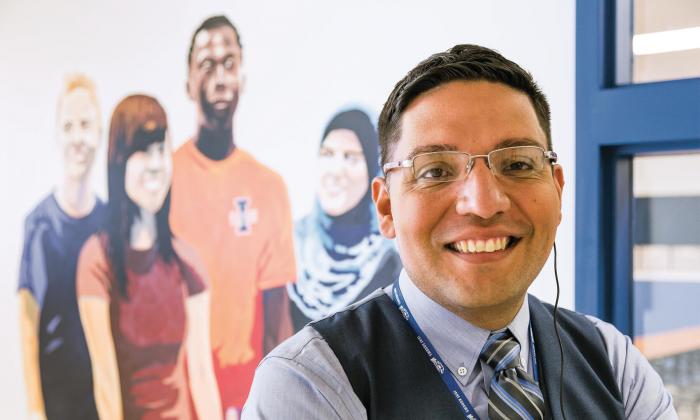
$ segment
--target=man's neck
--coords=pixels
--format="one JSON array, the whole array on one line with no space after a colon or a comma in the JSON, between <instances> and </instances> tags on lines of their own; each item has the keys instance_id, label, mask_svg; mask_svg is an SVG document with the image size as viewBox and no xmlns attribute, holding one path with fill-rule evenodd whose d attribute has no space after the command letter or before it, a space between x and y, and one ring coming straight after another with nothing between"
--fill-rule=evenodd
<instances>
[{"instance_id":1,"label":"man's neck","mask_svg":"<svg viewBox=\"0 0 700 420\"><path fill-rule=\"evenodd\" d=\"M68 216L75 218L80 218L89 214L95 206L96 198L89 185L86 179L75 180L75 179L66 178L63 183L57 187L54 195L59 206Z\"/></svg>"},{"instance_id":2,"label":"man's neck","mask_svg":"<svg viewBox=\"0 0 700 420\"><path fill-rule=\"evenodd\" d=\"M458 316L470 324L474 326L485 330L494 331L507 327L513 320L522 306L525 298L525 294L489 306L467 307L459 305L459 303L445 298L443 294L417 282L408 277L408 279L422 294L447 310Z\"/></svg>"},{"instance_id":3,"label":"man's neck","mask_svg":"<svg viewBox=\"0 0 700 420\"><path fill-rule=\"evenodd\" d=\"M227 158L235 149L235 145L232 126L213 129L200 126L196 138L195 143L199 151L208 158L212 160L222 160Z\"/></svg>"}]
</instances>

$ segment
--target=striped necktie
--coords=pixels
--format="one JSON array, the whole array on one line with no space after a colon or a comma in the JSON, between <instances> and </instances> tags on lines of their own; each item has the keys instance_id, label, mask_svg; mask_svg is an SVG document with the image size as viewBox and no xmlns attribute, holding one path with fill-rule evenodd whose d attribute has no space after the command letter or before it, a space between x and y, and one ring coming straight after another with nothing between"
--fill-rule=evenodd
<instances>
[{"instance_id":1,"label":"striped necktie","mask_svg":"<svg viewBox=\"0 0 700 420\"><path fill-rule=\"evenodd\" d=\"M543 396L538 386L520 365L520 345L508 330L493 333L488 339L482 350L480 357L484 362L494 369L494 375L490 383L488 407L489 419L533 419L538 420L544 418L544 403Z\"/></svg>"}]
</instances>

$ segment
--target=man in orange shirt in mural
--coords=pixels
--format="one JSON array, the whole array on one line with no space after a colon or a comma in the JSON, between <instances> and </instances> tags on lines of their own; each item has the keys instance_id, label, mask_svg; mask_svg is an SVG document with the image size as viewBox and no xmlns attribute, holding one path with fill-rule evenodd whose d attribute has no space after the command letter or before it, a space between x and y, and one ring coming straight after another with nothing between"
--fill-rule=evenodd
<instances>
[{"instance_id":1,"label":"man in orange shirt in mural","mask_svg":"<svg viewBox=\"0 0 700 420\"><path fill-rule=\"evenodd\" d=\"M171 223L175 235L195 247L204 262L211 281L211 342L214 366L224 411L228 419L236 418L246 399L256 366L264 354L292 333L285 285L294 280L295 272L291 214L287 191L282 178L235 145L233 121L242 85L241 68L242 48L237 29L225 16L215 16L204 21L193 35L188 57L187 93L197 108L197 133L176 151L174 158Z\"/></svg>"}]
</instances>

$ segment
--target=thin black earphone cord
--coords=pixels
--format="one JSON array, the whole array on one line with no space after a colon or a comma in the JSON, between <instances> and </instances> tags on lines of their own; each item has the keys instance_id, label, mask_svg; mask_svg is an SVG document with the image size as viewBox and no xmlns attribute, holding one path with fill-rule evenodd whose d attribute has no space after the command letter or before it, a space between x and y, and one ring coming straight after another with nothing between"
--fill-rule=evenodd
<instances>
[{"instance_id":1,"label":"thin black earphone cord","mask_svg":"<svg viewBox=\"0 0 700 420\"><path fill-rule=\"evenodd\" d=\"M556 285L556 296L553 315L554 326L559 346L560 354L560 376L559 387L560 407L563 419L566 420L566 416L564 412L563 395L563 390L564 356L557 320L559 298L560 294L560 287L557 270L557 252L556 243L555 241L553 246L554 254L554 270Z\"/></svg>"}]
</instances>

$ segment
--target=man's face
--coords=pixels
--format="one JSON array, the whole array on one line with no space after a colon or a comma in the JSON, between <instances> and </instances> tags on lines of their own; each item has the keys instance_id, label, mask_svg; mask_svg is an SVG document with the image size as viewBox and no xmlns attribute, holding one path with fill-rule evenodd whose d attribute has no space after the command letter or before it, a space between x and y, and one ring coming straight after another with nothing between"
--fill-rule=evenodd
<instances>
[{"instance_id":1,"label":"man's face","mask_svg":"<svg viewBox=\"0 0 700 420\"><path fill-rule=\"evenodd\" d=\"M190 65L187 85L188 95L197 104L198 124L211 129L230 128L237 105L241 83L240 73L241 59L241 52L235 32L229 27L225 26L199 32L195 38Z\"/></svg>"},{"instance_id":2,"label":"man's face","mask_svg":"<svg viewBox=\"0 0 700 420\"><path fill-rule=\"evenodd\" d=\"M561 217L562 170L558 165L545 171L540 179L520 181L517 185L495 177L488 168L485 159L477 159L467 179L423 188L417 185L410 168L396 169L390 172L386 181L378 178L373 181L373 193L380 218L380 228L385 236L396 238L401 258L410 277L425 294L454 312L487 308L511 308L519 304L531 283L542 268L550 252ZM528 96L505 85L480 81L468 82L458 81L444 84L416 98L404 112L401 121L401 135L391 156L392 161L406 159L418 152L439 148L484 155L500 147L516 145L537 145L547 150L546 138ZM486 249L481 252L461 252L456 250L471 241L478 249L480 240ZM490 239L497 250L504 237L509 242L505 249L488 252Z\"/></svg>"},{"instance_id":3,"label":"man's face","mask_svg":"<svg viewBox=\"0 0 700 420\"><path fill-rule=\"evenodd\" d=\"M100 125L97 107L88 91L82 87L71 91L62 98L59 106L57 126L57 136L58 146L62 156L65 175L70 179L79 180L83 179L88 175L94 161L95 154L100 138Z\"/></svg>"}]
</instances>

